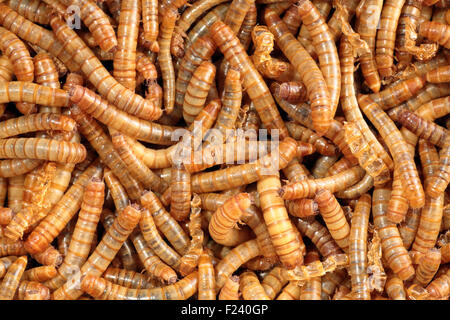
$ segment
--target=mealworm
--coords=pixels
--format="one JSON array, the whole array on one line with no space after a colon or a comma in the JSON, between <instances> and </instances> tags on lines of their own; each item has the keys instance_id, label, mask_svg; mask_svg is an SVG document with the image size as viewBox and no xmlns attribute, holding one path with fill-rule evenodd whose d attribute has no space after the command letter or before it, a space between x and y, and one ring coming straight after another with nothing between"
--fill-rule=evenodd
<instances>
[{"instance_id":1,"label":"mealworm","mask_svg":"<svg viewBox=\"0 0 450 320\"><path fill-rule=\"evenodd\" d=\"M143 289L131 289L117 285L97 276L88 275L82 280L81 285L82 290L97 299L102 300L186 300L196 293L198 284L198 272L195 271L174 284L159 288Z\"/></svg>"},{"instance_id":2,"label":"mealworm","mask_svg":"<svg viewBox=\"0 0 450 320\"><path fill-rule=\"evenodd\" d=\"M50 20L50 24L56 36L64 45L64 49L72 56L71 59L80 65L81 70L89 81L96 87L100 94L105 97L108 101L116 106L123 111L137 116L147 120L152 120L157 119L162 115L162 110L157 108L149 101L136 94L119 83L114 79L95 56L93 52L88 48L73 30L56 16L52 16Z\"/></svg>"},{"instance_id":3,"label":"mealworm","mask_svg":"<svg viewBox=\"0 0 450 320\"><path fill-rule=\"evenodd\" d=\"M412 208L418 208L423 207L425 200L422 184L420 182L415 164L411 154L410 154L402 136L392 121L370 97L360 95L358 99L359 104L363 111L379 132L388 146L391 153L398 168L401 180L406 192L406 196L409 201Z\"/></svg>"},{"instance_id":4,"label":"mealworm","mask_svg":"<svg viewBox=\"0 0 450 320\"><path fill-rule=\"evenodd\" d=\"M252 202L249 193L240 193L225 201L214 213L209 223L208 229L210 235L217 243L228 246L231 245L230 233L237 224L241 222Z\"/></svg>"},{"instance_id":5,"label":"mealworm","mask_svg":"<svg viewBox=\"0 0 450 320\"><path fill-rule=\"evenodd\" d=\"M91 33L99 46L105 51L109 51L114 52L117 48L117 40L116 35L111 25L107 15L98 7L94 1L90 0L62 0L61 3L68 7L73 6L80 8L80 17L88 28Z\"/></svg>"},{"instance_id":6,"label":"mealworm","mask_svg":"<svg viewBox=\"0 0 450 320\"><path fill-rule=\"evenodd\" d=\"M234 248L217 264L215 268L216 280L216 292L220 290L224 285L227 280L232 274L235 271L242 265L248 261L260 255L260 250L258 244L256 240L250 240L239 245Z\"/></svg>"},{"instance_id":7,"label":"mealworm","mask_svg":"<svg viewBox=\"0 0 450 320\"><path fill-rule=\"evenodd\" d=\"M144 209L142 213L142 218L139 224L142 234L150 248L154 251L159 258L173 268L178 269L180 262L180 255L176 252L169 246L164 241L159 234L154 221L152 215L148 209Z\"/></svg>"},{"instance_id":8,"label":"mealworm","mask_svg":"<svg viewBox=\"0 0 450 320\"><path fill-rule=\"evenodd\" d=\"M4 277L0 289L0 300L12 300L16 291L18 288L20 280L25 269L28 261L27 256L21 256L16 260L12 263Z\"/></svg>"},{"instance_id":9,"label":"mealworm","mask_svg":"<svg viewBox=\"0 0 450 320\"><path fill-rule=\"evenodd\" d=\"M0 103L17 102L24 102L49 106L52 107L68 107L68 93L64 90L51 88L27 82L13 81L15 82L0 82Z\"/></svg>"},{"instance_id":10,"label":"mealworm","mask_svg":"<svg viewBox=\"0 0 450 320\"><path fill-rule=\"evenodd\" d=\"M320 68L323 74L324 79L327 85L329 93L331 111L331 118L333 118L338 104L341 86L341 76L338 53L327 24L317 9L309 0L302 0L297 3L298 9L298 13L304 25L308 30L311 36L315 51L317 54L319 61Z\"/></svg>"},{"instance_id":11,"label":"mealworm","mask_svg":"<svg viewBox=\"0 0 450 320\"><path fill-rule=\"evenodd\" d=\"M239 300L239 296L240 278L239 276L230 276L226 281L222 288L218 297L219 300Z\"/></svg>"},{"instance_id":12,"label":"mealworm","mask_svg":"<svg viewBox=\"0 0 450 320\"><path fill-rule=\"evenodd\" d=\"M34 259L38 262L43 265L52 266L58 267L63 261L63 257L56 248L55 248L51 245L48 246L48 247L41 252L40 253L32 254L33 259Z\"/></svg>"},{"instance_id":13,"label":"mealworm","mask_svg":"<svg viewBox=\"0 0 450 320\"><path fill-rule=\"evenodd\" d=\"M0 138L6 138L34 131L55 130L74 131L76 124L74 120L64 115L48 113L42 113L38 114L33 114L19 117L0 122Z\"/></svg>"},{"instance_id":14,"label":"mealworm","mask_svg":"<svg viewBox=\"0 0 450 320\"><path fill-rule=\"evenodd\" d=\"M159 45L157 41L158 36L159 32L158 13L158 2L155 0L142 0L141 4L142 8L142 19L144 35L145 42L149 42L149 47L151 51L155 52L159 52Z\"/></svg>"},{"instance_id":15,"label":"mealworm","mask_svg":"<svg viewBox=\"0 0 450 320\"><path fill-rule=\"evenodd\" d=\"M303 198L309 198L313 197L316 191L320 189L326 189L333 193L344 190L353 185L364 176L364 171L360 166L355 166L336 175L320 179L310 179L286 185L279 189L279 194L283 199L288 200Z\"/></svg>"},{"instance_id":16,"label":"mealworm","mask_svg":"<svg viewBox=\"0 0 450 320\"><path fill-rule=\"evenodd\" d=\"M326 177L327 175L328 170L337 162L338 158L338 156L320 156L316 161L312 169L312 173L313 177L317 179Z\"/></svg>"},{"instance_id":17,"label":"mealworm","mask_svg":"<svg viewBox=\"0 0 450 320\"><path fill-rule=\"evenodd\" d=\"M286 208L289 214L295 217L302 218L304 218L312 216L317 215L319 212L317 204L314 200L310 199L295 199L297 200L287 201L286 204Z\"/></svg>"},{"instance_id":18,"label":"mealworm","mask_svg":"<svg viewBox=\"0 0 450 320\"><path fill-rule=\"evenodd\" d=\"M370 49L370 52L365 53L360 57L361 69L364 77L370 89L374 92L378 92L380 89L381 83L375 60L375 50L377 27L379 23L384 1L378 0L367 0L361 2L356 10L357 21L356 22L356 31L361 35L361 39L365 41Z\"/></svg>"},{"instance_id":19,"label":"mealworm","mask_svg":"<svg viewBox=\"0 0 450 320\"><path fill-rule=\"evenodd\" d=\"M302 25L298 34L297 39L306 50L311 56L315 60L317 60L317 54L311 39L310 33L308 29L305 25ZM332 5L328 1L322 0L313 0L312 4L316 7L320 15L325 19L327 18L331 10ZM297 10L298 12L298 7Z\"/></svg>"},{"instance_id":20,"label":"mealworm","mask_svg":"<svg viewBox=\"0 0 450 320\"><path fill-rule=\"evenodd\" d=\"M340 248L335 241L331 235L328 229L323 226L316 220L310 221L303 219L298 218L293 220L294 224L296 225L300 232L306 236L311 239L311 240L322 255L326 258L330 256L342 253Z\"/></svg>"},{"instance_id":21,"label":"mealworm","mask_svg":"<svg viewBox=\"0 0 450 320\"><path fill-rule=\"evenodd\" d=\"M102 210L104 197L104 183L97 178L93 177L87 184L83 196L80 212L79 211L77 222L73 232L67 254L65 255L63 263L58 269L58 276L45 283L50 289L56 289L63 285L68 278L79 268L81 267L88 257L91 245Z\"/></svg>"},{"instance_id":22,"label":"mealworm","mask_svg":"<svg viewBox=\"0 0 450 320\"><path fill-rule=\"evenodd\" d=\"M125 164L115 149L110 139L99 124L94 119L82 112L78 106L76 105L71 107L71 115L77 122L80 133L84 135L89 142L99 154L100 158L114 173L126 189L128 194L132 200L136 200L140 198L141 188L135 179L131 175Z\"/></svg>"},{"instance_id":23,"label":"mealworm","mask_svg":"<svg viewBox=\"0 0 450 320\"><path fill-rule=\"evenodd\" d=\"M58 41L52 32L45 29L37 25L26 19L1 2L0 7L0 23L6 28L24 40L32 43L47 51L62 61L71 71L76 71L80 69L77 63L71 60L70 54L64 51L61 42Z\"/></svg>"},{"instance_id":24,"label":"mealworm","mask_svg":"<svg viewBox=\"0 0 450 320\"><path fill-rule=\"evenodd\" d=\"M192 76L186 89L186 92L184 96L183 109L183 117L188 125L192 123L200 112L204 105L210 88L215 76L216 70L215 66L211 62L203 61L195 70Z\"/></svg>"},{"instance_id":25,"label":"mealworm","mask_svg":"<svg viewBox=\"0 0 450 320\"><path fill-rule=\"evenodd\" d=\"M198 263L198 300L216 300L215 281L215 272L210 254L204 251L200 256Z\"/></svg>"},{"instance_id":26,"label":"mealworm","mask_svg":"<svg viewBox=\"0 0 450 320\"><path fill-rule=\"evenodd\" d=\"M49 213L32 232L28 237L25 244L27 251L33 254L41 252L47 248L48 246L57 236L67 224L80 207L84 188L92 177L101 175L101 169L99 163L95 163L86 169L83 173L66 192L57 204L53 207Z\"/></svg>"},{"instance_id":27,"label":"mealworm","mask_svg":"<svg viewBox=\"0 0 450 320\"><path fill-rule=\"evenodd\" d=\"M141 217L141 211L138 205L129 205L121 212L120 212L114 221L113 225L108 229L93 253L89 257L87 261L83 265L80 270L75 273L66 283L52 294L52 298L56 300L60 300L75 299L82 295L82 291L78 289L80 277L91 275L94 276L99 276L105 271L112 260L119 250L123 243L138 223Z\"/></svg>"},{"instance_id":28,"label":"mealworm","mask_svg":"<svg viewBox=\"0 0 450 320\"><path fill-rule=\"evenodd\" d=\"M102 275L106 280L118 285L123 286L128 288L139 289L154 288L153 281L149 281L143 274L135 272L130 270L111 267L109 267Z\"/></svg>"},{"instance_id":29,"label":"mealworm","mask_svg":"<svg viewBox=\"0 0 450 320\"><path fill-rule=\"evenodd\" d=\"M121 2L121 7L120 12L119 23L117 31L117 48L114 53L113 68L113 72L112 74L116 80L130 90L134 90L136 86L136 51L138 35L141 6L141 0L129 0Z\"/></svg>"},{"instance_id":30,"label":"mealworm","mask_svg":"<svg viewBox=\"0 0 450 320\"><path fill-rule=\"evenodd\" d=\"M277 128L279 135L282 139L288 136L287 130L283 122L273 99L267 86L260 75L257 71L237 38L229 27L219 20L213 23L210 29L210 34L212 38L224 55L225 58L233 68L240 71L242 76L243 84L259 115L263 124L269 131Z\"/></svg>"},{"instance_id":31,"label":"mealworm","mask_svg":"<svg viewBox=\"0 0 450 320\"><path fill-rule=\"evenodd\" d=\"M247 50L251 43L251 33L257 22L257 11L256 4L252 3L245 16L240 29L237 35L241 43L245 50Z\"/></svg>"},{"instance_id":32,"label":"mealworm","mask_svg":"<svg viewBox=\"0 0 450 320\"><path fill-rule=\"evenodd\" d=\"M306 89L303 83L297 82L291 81L293 82L286 82L279 84L275 82L271 86L271 91L278 96L283 99L291 103L295 103L304 102L307 100L307 94Z\"/></svg>"},{"instance_id":33,"label":"mealworm","mask_svg":"<svg viewBox=\"0 0 450 320\"><path fill-rule=\"evenodd\" d=\"M240 289L242 296L244 300L271 300L266 294L258 278L254 272L250 271L246 271L240 275Z\"/></svg>"},{"instance_id":34,"label":"mealworm","mask_svg":"<svg viewBox=\"0 0 450 320\"><path fill-rule=\"evenodd\" d=\"M389 266L397 275L401 280L407 280L413 277L415 273L411 260L401 240L397 227L387 219L386 215L387 203L390 196L390 189L375 188L372 201L372 210L375 228L378 232L381 239L381 245L384 256Z\"/></svg>"},{"instance_id":35,"label":"mealworm","mask_svg":"<svg viewBox=\"0 0 450 320\"><path fill-rule=\"evenodd\" d=\"M406 198L404 194L404 189L400 177L398 170L394 170L392 186L391 195L388 205L386 215L390 222L399 223L403 221L406 215L409 206Z\"/></svg>"},{"instance_id":36,"label":"mealworm","mask_svg":"<svg viewBox=\"0 0 450 320\"><path fill-rule=\"evenodd\" d=\"M380 158L376 157L375 153L370 147L368 143L364 138L361 132L358 128L356 124L350 122L345 124L344 125L346 143L348 144L353 154L357 157L361 167L365 169L367 173L373 177L375 186L383 184L390 180L390 173L389 169L386 165Z\"/></svg>"},{"instance_id":37,"label":"mealworm","mask_svg":"<svg viewBox=\"0 0 450 320\"><path fill-rule=\"evenodd\" d=\"M226 75L222 97L222 107L218 115L214 128L218 130L222 133L224 141L228 141L230 134L230 130L234 129L240 108L243 92L242 94L241 77L241 73L231 67Z\"/></svg>"},{"instance_id":38,"label":"mealworm","mask_svg":"<svg viewBox=\"0 0 450 320\"><path fill-rule=\"evenodd\" d=\"M335 271L325 274L322 278L322 289L321 293L323 301L324 300L330 300L334 292L339 285L342 284L344 280L347 276L347 272L343 269L336 269Z\"/></svg>"},{"instance_id":39,"label":"mealworm","mask_svg":"<svg viewBox=\"0 0 450 320\"><path fill-rule=\"evenodd\" d=\"M302 22L298 14L297 15L297 10L296 6L293 4L289 6L289 7L284 13L282 20L286 25L291 33L295 36L298 32L298 30Z\"/></svg>"},{"instance_id":40,"label":"mealworm","mask_svg":"<svg viewBox=\"0 0 450 320\"><path fill-rule=\"evenodd\" d=\"M396 1L394 0L389 0L384 3L380 18L380 26L377 32L376 45L376 54L375 56L378 70L381 78L384 79L392 75L394 71L393 59L397 25L405 0Z\"/></svg>"},{"instance_id":41,"label":"mealworm","mask_svg":"<svg viewBox=\"0 0 450 320\"><path fill-rule=\"evenodd\" d=\"M406 294L403 281L394 273L393 272L389 272L385 286L385 290L388 296L393 300L406 300Z\"/></svg>"},{"instance_id":42,"label":"mealworm","mask_svg":"<svg viewBox=\"0 0 450 320\"><path fill-rule=\"evenodd\" d=\"M57 276L58 272L55 266L40 266L42 267L37 267L29 269L24 272L22 276L22 280L25 280L39 282L44 282L53 278Z\"/></svg>"},{"instance_id":43,"label":"mealworm","mask_svg":"<svg viewBox=\"0 0 450 320\"><path fill-rule=\"evenodd\" d=\"M432 41L436 42L446 48L450 48L450 44L448 40L448 36L447 35L449 31L449 26L444 23L437 22L433 21L423 21L419 26L418 35L422 36Z\"/></svg>"},{"instance_id":44,"label":"mealworm","mask_svg":"<svg viewBox=\"0 0 450 320\"><path fill-rule=\"evenodd\" d=\"M40 52L34 57L33 57L35 73L35 82L38 84L54 88L60 88L59 78L57 70L53 60L48 53ZM51 108L44 106L39 106L39 113L59 113L61 112L59 108Z\"/></svg>"},{"instance_id":45,"label":"mealworm","mask_svg":"<svg viewBox=\"0 0 450 320\"><path fill-rule=\"evenodd\" d=\"M141 233L136 230L130 236L141 261L149 274L156 278L161 279L166 282L170 284L175 283L177 279L177 275L175 271L170 267L161 261L157 255L149 248L146 242Z\"/></svg>"},{"instance_id":46,"label":"mealworm","mask_svg":"<svg viewBox=\"0 0 450 320\"><path fill-rule=\"evenodd\" d=\"M182 108L186 91L186 90L194 72L203 61L207 61L210 59L216 48L216 46L212 40L207 36L197 38L189 48L181 61L179 65L176 83L175 84L175 108Z\"/></svg>"},{"instance_id":47,"label":"mealworm","mask_svg":"<svg viewBox=\"0 0 450 320\"><path fill-rule=\"evenodd\" d=\"M192 192L196 193L200 193L216 191L230 189L245 184L249 184L256 181L262 177L268 174L269 171L273 171L273 161L278 159L278 165L279 169L284 169L294 156L297 144L296 141L291 138L285 138L279 145L278 150L259 159L257 161L246 164L238 165L224 169L206 173L202 173L192 176L191 182L192 184ZM232 182L227 178L233 177Z\"/></svg>"},{"instance_id":48,"label":"mealworm","mask_svg":"<svg viewBox=\"0 0 450 320\"><path fill-rule=\"evenodd\" d=\"M355 166L354 164L350 162L347 158L343 157L340 159L331 166L326 173L326 176L329 176L337 174L351 168Z\"/></svg>"},{"instance_id":49,"label":"mealworm","mask_svg":"<svg viewBox=\"0 0 450 320\"><path fill-rule=\"evenodd\" d=\"M10 0L6 2L10 8L16 11L21 15L33 22L45 25L49 23L50 8L46 3L36 0Z\"/></svg>"},{"instance_id":50,"label":"mealworm","mask_svg":"<svg viewBox=\"0 0 450 320\"><path fill-rule=\"evenodd\" d=\"M344 251L348 251L350 231L350 227L346 220L344 215L342 209L336 199L331 192L327 189L319 189L316 191L315 202L317 203L320 212L332 236L336 242Z\"/></svg>"},{"instance_id":51,"label":"mealworm","mask_svg":"<svg viewBox=\"0 0 450 320\"><path fill-rule=\"evenodd\" d=\"M307 88L308 95L311 102L311 115L314 129L321 137L329 128L332 117L331 111L331 101L329 97L327 85L319 68L296 39L289 31L287 27L273 11L266 9L265 14L265 21L270 30L274 35L277 43L282 51L292 64ZM265 125L263 116L261 119ZM260 115L262 114L258 111Z\"/></svg>"},{"instance_id":52,"label":"mealworm","mask_svg":"<svg viewBox=\"0 0 450 320\"><path fill-rule=\"evenodd\" d=\"M305 284L302 286L300 295L299 300L321 300L321 277L313 277L310 279L306 280ZM319 255L317 251L312 250L308 252L305 258L305 263L309 263L308 264L319 261Z\"/></svg>"},{"instance_id":53,"label":"mealworm","mask_svg":"<svg viewBox=\"0 0 450 320\"><path fill-rule=\"evenodd\" d=\"M419 224L420 220L420 216L421 210L419 209L409 209L406 214L405 221L401 223L398 227L398 229L402 239L402 241L406 249L409 249L414 240Z\"/></svg>"},{"instance_id":54,"label":"mealworm","mask_svg":"<svg viewBox=\"0 0 450 320\"><path fill-rule=\"evenodd\" d=\"M158 76L156 68L150 57L145 54L142 51L138 50L136 52L136 71L141 74L146 81L156 81Z\"/></svg>"},{"instance_id":55,"label":"mealworm","mask_svg":"<svg viewBox=\"0 0 450 320\"><path fill-rule=\"evenodd\" d=\"M423 139L427 140L431 143L441 148L444 147L444 143L446 138L448 134L447 129L440 126L431 121L426 120L414 113L408 110L402 110L398 116L398 120L404 127L412 132L419 137Z\"/></svg>"},{"instance_id":56,"label":"mealworm","mask_svg":"<svg viewBox=\"0 0 450 320\"><path fill-rule=\"evenodd\" d=\"M24 243L21 241L12 242L7 239L2 237L1 239L0 237L0 257L11 256L18 256L27 254L27 252L24 247Z\"/></svg>"},{"instance_id":57,"label":"mealworm","mask_svg":"<svg viewBox=\"0 0 450 320\"><path fill-rule=\"evenodd\" d=\"M441 262L441 253L439 249L432 248L420 257L417 266L416 271L416 275L413 283L419 284L424 287L427 286L434 277L440 266Z\"/></svg>"},{"instance_id":58,"label":"mealworm","mask_svg":"<svg viewBox=\"0 0 450 320\"><path fill-rule=\"evenodd\" d=\"M149 189L154 190L159 193L163 193L169 186L144 164L132 151L130 146L127 142L125 138L120 132L115 132L111 134L112 141L115 148L124 162L127 166L129 170L131 175L137 180L142 183L144 187Z\"/></svg>"},{"instance_id":59,"label":"mealworm","mask_svg":"<svg viewBox=\"0 0 450 320\"><path fill-rule=\"evenodd\" d=\"M167 145L168 144L173 144L172 138L172 134L175 128L143 120L122 111L110 104L92 91L87 88L76 85L69 89L70 100L74 103L84 112L96 118L103 123L123 133L135 138L152 143Z\"/></svg>"},{"instance_id":60,"label":"mealworm","mask_svg":"<svg viewBox=\"0 0 450 320\"><path fill-rule=\"evenodd\" d=\"M25 45L16 35L4 28L0 26L0 42L1 44L0 49L3 53L6 56L10 59L12 64L14 73L18 81L31 82L34 80L34 65L29 52ZM35 113L37 110L35 104L23 103L17 103L16 106L21 113L26 114Z\"/></svg>"},{"instance_id":61,"label":"mealworm","mask_svg":"<svg viewBox=\"0 0 450 320\"><path fill-rule=\"evenodd\" d=\"M274 267L263 279L261 284L264 289L266 296L272 300L276 297L281 290L288 282L288 280L284 279L281 268L279 267Z\"/></svg>"},{"instance_id":62,"label":"mealworm","mask_svg":"<svg viewBox=\"0 0 450 320\"><path fill-rule=\"evenodd\" d=\"M370 300L370 294L368 286L368 277L366 271L367 263L366 259L367 249L367 232L371 207L371 195L365 194L359 198L351 221L351 227L349 239L349 255L350 265L349 274L351 275L352 285L352 290L353 298L360 300Z\"/></svg>"},{"instance_id":63,"label":"mealworm","mask_svg":"<svg viewBox=\"0 0 450 320\"><path fill-rule=\"evenodd\" d=\"M428 285L426 289L430 296L436 299L444 299L448 297L450 293L450 269L447 269L443 274L435 279Z\"/></svg>"},{"instance_id":64,"label":"mealworm","mask_svg":"<svg viewBox=\"0 0 450 320\"><path fill-rule=\"evenodd\" d=\"M9 268L14 261L17 260L18 257L14 256L8 256L10 257L6 257L0 258L0 277L3 278Z\"/></svg>"},{"instance_id":65,"label":"mealworm","mask_svg":"<svg viewBox=\"0 0 450 320\"><path fill-rule=\"evenodd\" d=\"M446 84L426 84L422 90L417 93L415 97L398 106L393 108L388 111L388 115L390 116L392 120L397 121L398 115L401 111L405 109L413 112L417 110L421 106L435 99L446 96L450 93L450 86Z\"/></svg>"}]
</instances>

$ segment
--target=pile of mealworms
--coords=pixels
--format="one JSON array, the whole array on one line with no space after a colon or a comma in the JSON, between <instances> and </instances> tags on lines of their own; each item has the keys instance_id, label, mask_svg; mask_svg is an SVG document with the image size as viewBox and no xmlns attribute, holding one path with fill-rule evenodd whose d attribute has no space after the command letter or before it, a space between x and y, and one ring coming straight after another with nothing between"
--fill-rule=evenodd
<instances>
[{"instance_id":1,"label":"pile of mealworms","mask_svg":"<svg viewBox=\"0 0 450 320\"><path fill-rule=\"evenodd\" d=\"M448 300L450 295L450 151L450 10L450 0L0 0L0 285L0 300L156 300L160 299L237 300Z\"/></svg>"}]
</instances>

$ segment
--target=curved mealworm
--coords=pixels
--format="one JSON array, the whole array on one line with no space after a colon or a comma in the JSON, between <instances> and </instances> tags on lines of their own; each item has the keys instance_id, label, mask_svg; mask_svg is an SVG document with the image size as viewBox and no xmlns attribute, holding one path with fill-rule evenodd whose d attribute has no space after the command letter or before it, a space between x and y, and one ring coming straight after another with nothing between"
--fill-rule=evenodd
<instances>
[{"instance_id":1,"label":"curved mealworm","mask_svg":"<svg viewBox=\"0 0 450 320\"><path fill-rule=\"evenodd\" d=\"M130 236L141 261L149 274L170 284L175 283L177 279L177 275L175 271L170 267L161 261L157 255L149 248L146 242L141 233L137 230L134 230Z\"/></svg>"},{"instance_id":2,"label":"curved mealworm","mask_svg":"<svg viewBox=\"0 0 450 320\"><path fill-rule=\"evenodd\" d=\"M16 260L12 263L4 277L0 287L0 300L12 300L16 291L18 288L20 280L26 267L28 261L27 256L22 256Z\"/></svg>"},{"instance_id":3,"label":"curved mealworm","mask_svg":"<svg viewBox=\"0 0 450 320\"><path fill-rule=\"evenodd\" d=\"M300 300L301 288L296 281L290 281L283 289L281 293L278 296L276 300Z\"/></svg>"},{"instance_id":4,"label":"curved mealworm","mask_svg":"<svg viewBox=\"0 0 450 320\"><path fill-rule=\"evenodd\" d=\"M300 0L297 4L298 13L304 25L308 30L311 36L313 44L319 60L319 65L328 88L331 112L331 118L333 118L336 111L339 100L341 85L341 75L338 55L336 47L328 26L315 6L308 0Z\"/></svg>"},{"instance_id":5,"label":"curved mealworm","mask_svg":"<svg viewBox=\"0 0 450 320\"><path fill-rule=\"evenodd\" d=\"M266 23L270 31L274 34L276 42L299 74L302 81L306 85L309 98L311 102L311 115L313 122L313 126L317 134L324 135L329 128L332 117L331 111L331 102L329 96L327 85L321 71L309 55L295 38L289 31L287 27L273 11L266 9L265 16ZM264 122L263 118L260 119Z\"/></svg>"},{"instance_id":6,"label":"curved mealworm","mask_svg":"<svg viewBox=\"0 0 450 320\"><path fill-rule=\"evenodd\" d=\"M63 257L56 248L55 248L51 245L48 246L48 247L41 252L34 254L32 254L33 259L40 263L40 264L45 265L58 267L63 261Z\"/></svg>"},{"instance_id":7,"label":"curved mealworm","mask_svg":"<svg viewBox=\"0 0 450 320\"><path fill-rule=\"evenodd\" d=\"M416 276L413 283L419 284L424 287L428 285L430 281L434 278L435 275L438 270L441 263L441 254L440 249L432 248L420 257L417 265L416 272Z\"/></svg>"},{"instance_id":8,"label":"curved mealworm","mask_svg":"<svg viewBox=\"0 0 450 320\"><path fill-rule=\"evenodd\" d=\"M378 232L381 239L381 244L383 255L386 259L386 261L389 266L398 276L401 280L407 280L413 277L415 273L410 257L403 245L397 228L394 223L389 222L386 216L386 212L388 200L390 197L390 189L376 188L373 193L372 208L373 219L375 227Z\"/></svg>"},{"instance_id":9,"label":"curved mealworm","mask_svg":"<svg viewBox=\"0 0 450 320\"><path fill-rule=\"evenodd\" d=\"M450 268L448 268L443 274L435 279L427 286L426 290L429 294L432 297L436 299L445 298L450 294Z\"/></svg>"},{"instance_id":10,"label":"curved mealworm","mask_svg":"<svg viewBox=\"0 0 450 320\"><path fill-rule=\"evenodd\" d=\"M8 57L4 55L0 55L0 81L3 82L8 82L12 80L13 76L14 73L12 64ZM6 108L6 104L0 104L0 113L2 116L4 112Z\"/></svg>"},{"instance_id":11,"label":"curved mealworm","mask_svg":"<svg viewBox=\"0 0 450 320\"><path fill-rule=\"evenodd\" d=\"M114 284L98 276L88 275L82 280L81 287L83 291L100 300L186 300L197 292L198 280L198 272L196 271L173 284L163 287L147 289L132 289Z\"/></svg>"},{"instance_id":12,"label":"curved mealworm","mask_svg":"<svg viewBox=\"0 0 450 320\"><path fill-rule=\"evenodd\" d=\"M16 177L24 174L34 169L42 163L42 160L32 159L11 159L7 160L0 160L0 176L6 178Z\"/></svg>"},{"instance_id":13,"label":"curved mealworm","mask_svg":"<svg viewBox=\"0 0 450 320\"><path fill-rule=\"evenodd\" d=\"M375 56L378 70L381 78L383 79L392 75L394 71L393 59L397 25L405 0L395 1L397 0L388 0L384 2L381 14L379 28L377 32L376 47L376 54Z\"/></svg>"},{"instance_id":14,"label":"curved mealworm","mask_svg":"<svg viewBox=\"0 0 450 320\"><path fill-rule=\"evenodd\" d=\"M58 269L58 276L45 283L50 289L56 289L63 285L73 272L80 268L87 259L91 245L102 210L104 197L104 183L100 179L93 177L87 184L83 196L80 212L79 211L77 222L72 235L67 254L65 255L63 263Z\"/></svg>"},{"instance_id":15,"label":"curved mealworm","mask_svg":"<svg viewBox=\"0 0 450 320\"><path fill-rule=\"evenodd\" d=\"M217 264L215 268L216 274L216 292L220 290L224 285L227 280L232 274L235 271L242 265L248 261L256 257L260 254L260 250L258 244L256 240L250 240L237 246L233 249Z\"/></svg>"},{"instance_id":16,"label":"curved mealworm","mask_svg":"<svg viewBox=\"0 0 450 320\"><path fill-rule=\"evenodd\" d=\"M97 276L101 275L107 268L119 250L123 243L139 222L141 215L141 211L138 205L129 205L124 210L119 213L111 227L107 231L93 253L89 257L87 261L83 265L80 270L75 273L66 283L52 294L52 299L59 300L76 299L84 292L79 289L79 279L88 275Z\"/></svg>"},{"instance_id":17,"label":"curved mealworm","mask_svg":"<svg viewBox=\"0 0 450 320\"><path fill-rule=\"evenodd\" d=\"M112 74L116 80L130 90L134 90L136 86L136 51L138 35L141 6L141 0L126 0L121 2L121 6L119 19L119 23L117 31L117 47L114 53L113 68Z\"/></svg>"},{"instance_id":18,"label":"curved mealworm","mask_svg":"<svg viewBox=\"0 0 450 320\"><path fill-rule=\"evenodd\" d=\"M117 48L117 42L116 35L112 26L111 25L107 15L98 7L94 1L90 0L62 0L61 3L68 7L70 6L74 6L78 7L80 11L79 13L81 18L92 34L98 45L105 51L109 51L114 52Z\"/></svg>"},{"instance_id":19,"label":"curved mealworm","mask_svg":"<svg viewBox=\"0 0 450 320\"><path fill-rule=\"evenodd\" d=\"M169 186L166 182L161 179L142 162L132 151L130 146L123 135L119 132L113 132L111 136L113 144L120 156L127 166L131 174L134 178L142 183L144 187L155 191L162 194Z\"/></svg>"},{"instance_id":20,"label":"curved mealworm","mask_svg":"<svg viewBox=\"0 0 450 320\"><path fill-rule=\"evenodd\" d=\"M359 95L358 100L359 104L363 111L379 132L388 146L391 153L398 168L402 183L406 192L406 196L408 199L412 208L419 208L423 206L425 201L425 198L422 185L419 179L415 164L411 154L410 154L402 136L393 122L369 96Z\"/></svg>"},{"instance_id":21,"label":"curved mealworm","mask_svg":"<svg viewBox=\"0 0 450 320\"><path fill-rule=\"evenodd\" d=\"M45 25L49 23L49 17L51 9L47 4L38 0L10 0L6 2L10 8L16 11L21 15L33 22Z\"/></svg>"},{"instance_id":22,"label":"curved mealworm","mask_svg":"<svg viewBox=\"0 0 450 320\"><path fill-rule=\"evenodd\" d=\"M254 162L246 164L238 165L224 169L211 172L202 173L192 176L191 182L192 186L192 192L196 193L200 193L224 190L251 183L256 181L265 175L270 174L273 172L274 159L278 161L278 167L276 170L285 168L295 155L297 147L296 141L288 137L283 140L279 145L278 149ZM232 182L227 178L233 177Z\"/></svg>"},{"instance_id":23,"label":"curved mealworm","mask_svg":"<svg viewBox=\"0 0 450 320\"><path fill-rule=\"evenodd\" d=\"M389 272L387 276L387 280L385 285L385 289L388 296L393 300L406 300L406 294L403 281L394 273L393 272Z\"/></svg>"},{"instance_id":24,"label":"curved mealworm","mask_svg":"<svg viewBox=\"0 0 450 320\"><path fill-rule=\"evenodd\" d=\"M0 258L0 276L3 278L9 268L13 262L17 260L18 257L14 256L10 256L8 257L4 257Z\"/></svg>"},{"instance_id":25,"label":"curved mealworm","mask_svg":"<svg viewBox=\"0 0 450 320\"><path fill-rule=\"evenodd\" d=\"M313 197L316 191L320 189L326 189L333 193L344 190L358 182L364 175L365 171L360 167L356 166L340 173L336 175L320 179L310 179L286 185L279 189L279 193L283 199L288 200L303 198L309 198Z\"/></svg>"},{"instance_id":26,"label":"curved mealworm","mask_svg":"<svg viewBox=\"0 0 450 320\"><path fill-rule=\"evenodd\" d=\"M56 16L52 16L50 20L50 24L56 36L63 44L66 51L70 54L72 59L80 65L80 69L85 75L87 79L91 83L96 87L100 94L104 96L110 103L114 103L117 107L125 112L132 114L147 120L151 120L158 119L162 113L162 109L156 108L154 104L126 88L115 80L103 66L93 53L83 42L73 30L64 22Z\"/></svg>"},{"instance_id":27,"label":"curved mealworm","mask_svg":"<svg viewBox=\"0 0 450 320\"><path fill-rule=\"evenodd\" d=\"M226 59L232 67L240 71L243 79L243 83L251 100L252 100L264 126L269 130L277 129L279 134L282 139L288 136L287 130L283 122L273 99L267 86L260 75L257 71L237 38L229 27L219 20L213 23L209 30L212 38L224 55Z\"/></svg>"},{"instance_id":28,"label":"curved mealworm","mask_svg":"<svg viewBox=\"0 0 450 320\"><path fill-rule=\"evenodd\" d=\"M186 92L184 96L183 109L183 117L188 125L192 123L200 112L204 105L210 88L214 79L216 71L215 66L211 62L207 61L203 61L195 70L192 76L186 89Z\"/></svg>"}]
</instances>

